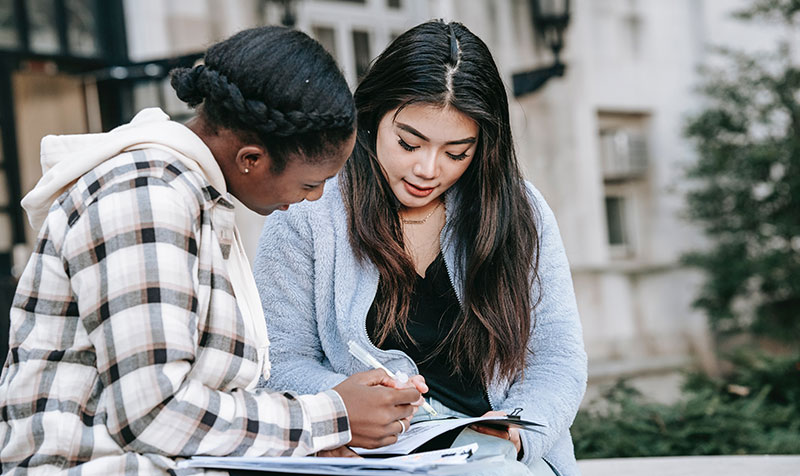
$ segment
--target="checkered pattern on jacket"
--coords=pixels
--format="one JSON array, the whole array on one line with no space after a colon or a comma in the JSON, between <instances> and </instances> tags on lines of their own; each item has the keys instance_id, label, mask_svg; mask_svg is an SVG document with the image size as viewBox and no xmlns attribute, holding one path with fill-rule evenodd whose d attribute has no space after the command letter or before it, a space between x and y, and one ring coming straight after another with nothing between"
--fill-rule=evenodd
<instances>
[{"instance_id":1,"label":"checkered pattern on jacket","mask_svg":"<svg viewBox=\"0 0 800 476\"><path fill-rule=\"evenodd\" d=\"M177 458L195 455L302 455L347 443L351 435L342 399L333 390L308 396L243 389L259 376L257 345L239 311L225 266L233 238L234 206L202 177L162 150L146 149L120 154L87 173L55 202L39 235L38 244L20 280L11 312L10 349L0 380L0 459L3 471L36 474L72 468L79 474L147 474L173 472Z\"/></svg>"}]
</instances>

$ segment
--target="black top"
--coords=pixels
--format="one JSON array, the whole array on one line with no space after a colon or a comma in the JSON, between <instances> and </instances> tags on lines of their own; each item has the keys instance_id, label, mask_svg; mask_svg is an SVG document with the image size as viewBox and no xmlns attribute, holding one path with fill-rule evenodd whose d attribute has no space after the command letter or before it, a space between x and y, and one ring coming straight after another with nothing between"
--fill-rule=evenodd
<instances>
[{"instance_id":1,"label":"black top","mask_svg":"<svg viewBox=\"0 0 800 476\"><path fill-rule=\"evenodd\" d=\"M480 416L491 410L484 384L479 380L475 382L455 376L454 367L449 360L446 350L429 359L437 345L444 340L460 313L460 305L451 283L441 252L429 266L425 277L418 276L411 302L409 318L407 328L416 345L412 344L404 337L399 340L391 334L380 348L385 350L398 349L404 352L417 363L420 372L425 378L430 391L425 395L434 398L453 410L472 416ZM367 330L371 339L375 341L375 323L377 308L374 300L367 317Z\"/></svg>"}]
</instances>

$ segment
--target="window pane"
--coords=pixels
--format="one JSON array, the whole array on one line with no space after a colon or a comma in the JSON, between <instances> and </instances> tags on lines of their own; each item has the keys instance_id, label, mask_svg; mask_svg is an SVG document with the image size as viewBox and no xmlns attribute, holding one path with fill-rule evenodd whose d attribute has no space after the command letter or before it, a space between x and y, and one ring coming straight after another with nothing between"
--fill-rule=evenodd
<instances>
[{"instance_id":1,"label":"window pane","mask_svg":"<svg viewBox=\"0 0 800 476\"><path fill-rule=\"evenodd\" d=\"M138 82L133 86L134 109L137 111L149 107L161 107L158 84L154 81L144 81L142 82Z\"/></svg>"},{"instance_id":2,"label":"window pane","mask_svg":"<svg viewBox=\"0 0 800 476\"><path fill-rule=\"evenodd\" d=\"M354 30L352 33L355 61L355 68L358 80L360 81L365 73L367 72L371 58L369 47L369 32Z\"/></svg>"},{"instance_id":3,"label":"window pane","mask_svg":"<svg viewBox=\"0 0 800 476\"><path fill-rule=\"evenodd\" d=\"M314 37L334 58L338 60L336 47L335 30L329 27L313 26L312 29L312 33Z\"/></svg>"},{"instance_id":4,"label":"window pane","mask_svg":"<svg viewBox=\"0 0 800 476\"><path fill-rule=\"evenodd\" d=\"M18 48L19 44L19 40L17 34L17 21L14 13L13 2L10 0L0 0L0 47Z\"/></svg>"},{"instance_id":5,"label":"window pane","mask_svg":"<svg viewBox=\"0 0 800 476\"><path fill-rule=\"evenodd\" d=\"M614 245L623 245L627 244L625 216L625 203L623 197L616 197L610 196L605 198L608 232L608 236L609 244Z\"/></svg>"},{"instance_id":6,"label":"window pane","mask_svg":"<svg viewBox=\"0 0 800 476\"><path fill-rule=\"evenodd\" d=\"M67 27L70 53L80 56L96 56L98 52L96 23L95 22L94 0L67 0L66 5L69 14Z\"/></svg>"},{"instance_id":7,"label":"window pane","mask_svg":"<svg viewBox=\"0 0 800 476\"><path fill-rule=\"evenodd\" d=\"M31 49L37 52L46 53L55 53L59 51L59 46L54 1L52 0L27 0Z\"/></svg>"},{"instance_id":8,"label":"window pane","mask_svg":"<svg viewBox=\"0 0 800 476\"><path fill-rule=\"evenodd\" d=\"M8 188L8 184L6 181L6 174L5 170L0 169L0 209L8 206L10 201Z\"/></svg>"},{"instance_id":9,"label":"window pane","mask_svg":"<svg viewBox=\"0 0 800 476\"><path fill-rule=\"evenodd\" d=\"M0 252L7 253L11 250L13 242L12 231L12 226L10 217L7 212L3 211L4 212L0 212Z\"/></svg>"},{"instance_id":10,"label":"window pane","mask_svg":"<svg viewBox=\"0 0 800 476\"><path fill-rule=\"evenodd\" d=\"M387 0L387 5L389 8L393 8L398 9L402 8L402 4L401 0Z\"/></svg>"}]
</instances>

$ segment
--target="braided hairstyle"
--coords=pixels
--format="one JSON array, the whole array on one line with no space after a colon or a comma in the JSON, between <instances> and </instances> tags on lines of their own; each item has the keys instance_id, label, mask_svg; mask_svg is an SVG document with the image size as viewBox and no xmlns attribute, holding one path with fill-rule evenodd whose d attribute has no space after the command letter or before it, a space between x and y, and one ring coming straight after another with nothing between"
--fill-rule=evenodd
<instances>
[{"instance_id":1,"label":"braided hairstyle","mask_svg":"<svg viewBox=\"0 0 800 476\"><path fill-rule=\"evenodd\" d=\"M270 154L273 172L281 172L292 154L298 154L308 161L325 161L325 152L347 140L354 130L356 114L352 95L335 61L320 44L302 32L276 26L265 26L242 31L229 38L210 47L205 54L204 63L193 68L177 68L171 72L171 84L180 99L203 115L212 128L223 127L242 134L249 140L258 140Z\"/></svg>"}]
</instances>

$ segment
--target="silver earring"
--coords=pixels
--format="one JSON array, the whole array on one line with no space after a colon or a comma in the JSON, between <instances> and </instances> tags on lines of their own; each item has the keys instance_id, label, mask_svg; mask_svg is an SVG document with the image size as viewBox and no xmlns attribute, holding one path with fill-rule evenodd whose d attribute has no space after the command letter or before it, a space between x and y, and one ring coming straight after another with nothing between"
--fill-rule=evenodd
<instances>
[{"instance_id":1,"label":"silver earring","mask_svg":"<svg viewBox=\"0 0 800 476\"><path fill-rule=\"evenodd\" d=\"M249 168L245 168L244 171L245 174L248 174L249 172Z\"/></svg>"}]
</instances>

